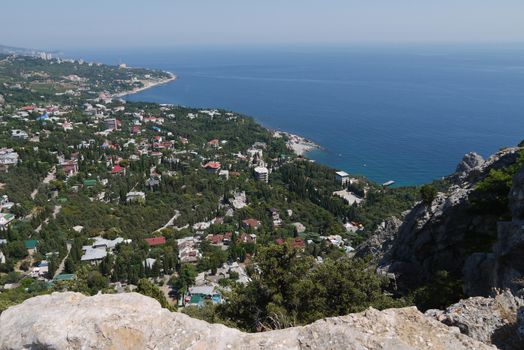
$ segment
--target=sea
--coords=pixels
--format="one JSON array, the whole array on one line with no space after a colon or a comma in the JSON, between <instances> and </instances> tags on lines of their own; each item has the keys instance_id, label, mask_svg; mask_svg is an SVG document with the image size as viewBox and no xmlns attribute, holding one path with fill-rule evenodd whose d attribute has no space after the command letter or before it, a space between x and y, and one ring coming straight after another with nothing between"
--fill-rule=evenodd
<instances>
[{"instance_id":1,"label":"sea","mask_svg":"<svg viewBox=\"0 0 524 350\"><path fill-rule=\"evenodd\" d=\"M524 45L456 45L357 46L337 47L315 46L285 47L189 47L169 48L82 50L64 52L66 56L110 64L125 63L129 66L167 70L179 76L176 81L129 96L128 100L175 104L201 108L220 108L249 115L266 127L291 132L310 139L322 147L307 154L309 158L337 169L365 176L378 183L394 180L397 186L423 184L452 173L464 154L472 150L486 157L504 147L516 145L524 139Z\"/></svg>"}]
</instances>

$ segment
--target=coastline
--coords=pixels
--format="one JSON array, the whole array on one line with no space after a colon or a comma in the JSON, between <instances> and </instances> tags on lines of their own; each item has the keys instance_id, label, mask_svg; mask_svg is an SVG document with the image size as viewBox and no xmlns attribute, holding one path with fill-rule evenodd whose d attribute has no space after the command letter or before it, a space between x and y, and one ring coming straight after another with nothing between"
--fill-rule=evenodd
<instances>
[{"instance_id":1,"label":"coastline","mask_svg":"<svg viewBox=\"0 0 524 350\"><path fill-rule=\"evenodd\" d=\"M119 98L138 93L158 86L163 85L176 80L177 76L171 72L165 71L170 77L166 79L158 80L146 80L141 82L145 85L144 86L139 88L135 88L131 90L123 91L112 95L113 98Z\"/></svg>"},{"instance_id":2,"label":"coastline","mask_svg":"<svg viewBox=\"0 0 524 350\"><path fill-rule=\"evenodd\" d=\"M272 134L273 137L278 138L284 136L289 139L286 143L287 147L300 157L305 157L307 153L316 149L322 149L321 146L306 138L299 135L284 131L268 129ZM141 81L145 85L142 87L117 93L112 95L113 98L120 98L147 90L177 80L177 76L169 71L164 71L171 77L157 81Z\"/></svg>"},{"instance_id":3,"label":"coastline","mask_svg":"<svg viewBox=\"0 0 524 350\"><path fill-rule=\"evenodd\" d=\"M278 138L285 136L288 138L287 147L291 150L298 156L304 157L308 152L317 149L322 149L321 146L308 139L298 135L283 131L279 130L271 130L273 137Z\"/></svg>"}]
</instances>

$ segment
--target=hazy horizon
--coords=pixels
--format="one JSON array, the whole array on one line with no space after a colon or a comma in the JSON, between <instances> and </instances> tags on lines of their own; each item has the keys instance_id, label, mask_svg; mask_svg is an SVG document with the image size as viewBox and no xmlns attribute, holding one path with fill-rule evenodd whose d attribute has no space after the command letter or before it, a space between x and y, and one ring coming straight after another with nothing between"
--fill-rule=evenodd
<instances>
[{"instance_id":1,"label":"hazy horizon","mask_svg":"<svg viewBox=\"0 0 524 350\"><path fill-rule=\"evenodd\" d=\"M2 2L4 17L0 25L0 44L4 45L49 50L63 50L85 48L106 48L111 49L149 47L209 46L320 45L364 45L443 44L483 44L524 43L524 2L515 0L500 2L488 0L445 0L437 2L408 0L391 1L335 0L318 1L310 0L289 0L284 3L274 0L253 3L240 0L179 2L163 0L145 2L136 0L116 0L109 2L100 0L78 3L62 0L44 3L35 0L19 1L8 0Z\"/></svg>"}]
</instances>

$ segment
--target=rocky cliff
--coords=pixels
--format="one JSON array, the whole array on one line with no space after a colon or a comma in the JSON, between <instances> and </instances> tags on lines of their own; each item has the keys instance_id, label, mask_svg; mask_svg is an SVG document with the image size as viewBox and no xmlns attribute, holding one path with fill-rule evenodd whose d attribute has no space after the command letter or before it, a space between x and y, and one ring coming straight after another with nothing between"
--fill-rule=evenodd
<instances>
[{"instance_id":1,"label":"rocky cliff","mask_svg":"<svg viewBox=\"0 0 524 350\"><path fill-rule=\"evenodd\" d=\"M498 233L497 240L493 247L491 252L481 252L473 254L467 259L464 269L465 290L468 295L487 295L491 293L494 288L511 290L514 294L524 296L524 166L513 179L513 182L509 197L510 208L512 216L512 221L498 222Z\"/></svg>"},{"instance_id":2,"label":"rocky cliff","mask_svg":"<svg viewBox=\"0 0 524 350\"><path fill-rule=\"evenodd\" d=\"M32 298L17 306L11 308L0 315L0 349L185 349L398 349L489 349L494 348L459 332L459 328L451 327L421 313L414 307L381 311L370 309L361 313L321 320L307 326L254 334L249 334L223 326L193 319L183 314L170 312L161 308L158 301L135 293L87 297L77 293L55 293L51 295Z\"/></svg>"},{"instance_id":3,"label":"rocky cliff","mask_svg":"<svg viewBox=\"0 0 524 350\"><path fill-rule=\"evenodd\" d=\"M487 176L492 170L505 168L517 161L519 148L510 148L499 152L485 161L477 154L467 154L457 168L457 172L448 178L452 186L444 193L439 193L430 205L419 203L405 216L397 231L386 230L387 236L382 232L370 238L371 243L366 243L363 247L369 250L368 246L379 247L382 241L385 249L380 253L382 257L378 264L378 270L386 274L395 275L399 288L412 289L431 280L438 271L446 271L457 277L462 277L466 261L473 253L490 251L492 245L497 239L497 229L498 215L487 213L476 213L471 200L476 196L475 185Z\"/></svg>"}]
</instances>

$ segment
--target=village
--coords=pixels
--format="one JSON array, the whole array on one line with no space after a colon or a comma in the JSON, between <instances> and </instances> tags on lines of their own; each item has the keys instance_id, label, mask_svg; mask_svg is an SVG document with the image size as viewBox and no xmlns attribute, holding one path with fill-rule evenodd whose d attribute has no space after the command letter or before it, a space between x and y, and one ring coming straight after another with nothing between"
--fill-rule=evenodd
<instances>
[{"instance_id":1,"label":"village","mask_svg":"<svg viewBox=\"0 0 524 350\"><path fill-rule=\"evenodd\" d=\"M6 104L4 96L0 110L0 123L6 147L0 149L0 170L8 181L0 180L2 198L0 224L0 264L4 271L18 274L17 280L4 283L0 290L17 288L24 276L65 288L76 280L99 272L114 292L133 291L138 277L147 277L159 286L171 303L178 306L202 306L204 302L223 303L231 282L249 284L252 261L258 247L270 244L285 245L313 256L320 264L326 256L353 255L352 239L365 228L362 223L343 216L339 219L313 202L321 191L295 188L293 193L288 191L298 177L292 173L304 167L319 172L315 165L302 154L314 144L295 135L268 131L244 116L221 110L190 109L169 105L130 103L121 97L124 93L104 91L93 97L85 96L83 87L67 94L75 97L72 102ZM328 187L322 194L341 209L364 204L369 184L345 172L329 170L320 181ZM17 180L10 177L30 159L40 159L33 187L13 192ZM118 225L118 213L151 213L156 207L157 213L135 222L134 227ZM191 266L188 281L176 290L185 266ZM89 212L101 216L92 221ZM85 81L80 76L68 80Z\"/></svg>"}]
</instances>

